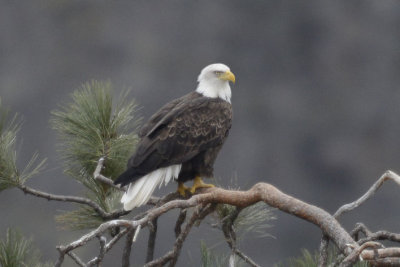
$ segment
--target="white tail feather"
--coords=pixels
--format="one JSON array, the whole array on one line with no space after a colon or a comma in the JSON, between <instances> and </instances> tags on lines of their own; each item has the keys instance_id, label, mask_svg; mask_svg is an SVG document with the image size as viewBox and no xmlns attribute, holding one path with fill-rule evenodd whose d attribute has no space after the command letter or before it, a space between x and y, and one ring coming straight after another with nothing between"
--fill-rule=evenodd
<instances>
[{"instance_id":1,"label":"white tail feather","mask_svg":"<svg viewBox=\"0 0 400 267\"><path fill-rule=\"evenodd\" d=\"M181 168L181 164L173 165L166 167L158 169L142 177L133 183L130 184L127 191L124 194L121 199L121 204L122 202L125 210L131 210L136 207L138 207L146 203L147 203L158 184L160 188L163 183L166 184L173 179L177 179Z\"/></svg>"}]
</instances>

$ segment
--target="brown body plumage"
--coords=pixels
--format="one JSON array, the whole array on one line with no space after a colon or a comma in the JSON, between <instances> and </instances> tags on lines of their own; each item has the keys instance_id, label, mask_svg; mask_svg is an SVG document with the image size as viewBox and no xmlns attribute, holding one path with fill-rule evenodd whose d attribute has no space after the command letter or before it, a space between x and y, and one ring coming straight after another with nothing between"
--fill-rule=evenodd
<instances>
[{"instance_id":1,"label":"brown body plumage","mask_svg":"<svg viewBox=\"0 0 400 267\"><path fill-rule=\"evenodd\" d=\"M115 182L124 185L133 182L137 179L157 169L177 164L182 164L181 170L178 177L178 181L183 182L194 179L196 176L205 177L213 177L213 165L219 151L228 135L232 122L232 107L230 103L218 98L212 98L206 97L196 92L192 92L167 104L155 114L150 119L143 127L139 134L140 140L136 152L129 160L126 172L121 175Z\"/></svg>"},{"instance_id":2,"label":"brown body plumage","mask_svg":"<svg viewBox=\"0 0 400 267\"><path fill-rule=\"evenodd\" d=\"M129 184L129 188L120 201L124 204L124 209L128 210L146 203L157 186L174 179L179 182L178 191L184 196L187 189L182 183L194 179L194 184L190 190L193 194L197 188L213 186L202 183L201 178L213 176L213 167L216 157L228 135L232 122L232 107L230 102L231 92L229 81L235 82L235 77L228 67L222 64L212 64L203 69L198 79L199 84L196 91L168 103L152 116L139 133L140 140L135 153L128 161L127 170L115 180L115 184L125 185Z\"/></svg>"}]
</instances>

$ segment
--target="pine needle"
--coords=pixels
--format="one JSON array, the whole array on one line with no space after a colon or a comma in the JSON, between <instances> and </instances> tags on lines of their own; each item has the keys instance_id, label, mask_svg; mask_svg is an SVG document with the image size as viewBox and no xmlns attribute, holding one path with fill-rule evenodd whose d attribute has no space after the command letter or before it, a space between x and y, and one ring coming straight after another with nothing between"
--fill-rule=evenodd
<instances>
[{"instance_id":1,"label":"pine needle","mask_svg":"<svg viewBox=\"0 0 400 267\"><path fill-rule=\"evenodd\" d=\"M16 136L20 128L20 121L17 115L15 115L9 118L9 111L2 107L1 98L0 101L0 191L16 186L19 184L23 184L26 180L39 173L45 163L45 159L37 163L38 155L34 154L22 172L19 172L17 166L17 161L16 142L17 138Z\"/></svg>"},{"instance_id":2,"label":"pine needle","mask_svg":"<svg viewBox=\"0 0 400 267\"><path fill-rule=\"evenodd\" d=\"M85 195L98 204L106 211L110 212L118 206L116 199L120 198L120 194L110 187L95 180L93 174L99 159L104 156L106 160L102 174L109 178L114 179L125 169L128 158L134 152L138 139L136 132L140 119L136 116L137 106L134 100L128 102L128 91L124 91L115 102L113 98L113 88L110 82L91 81L82 85L79 89L73 92L71 102L62 106L60 110L52 111L51 125L58 133L60 140L59 150L65 163L65 173L85 186L87 190ZM78 205L78 209L56 216L56 220L65 228L74 229L83 229L96 227L104 221L92 208L86 206Z\"/></svg>"},{"instance_id":3,"label":"pine needle","mask_svg":"<svg viewBox=\"0 0 400 267\"><path fill-rule=\"evenodd\" d=\"M26 267L30 266L41 267L48 267L53 265L50 263L40 263L40 254L38 250L33 247L32 239L26 239L19 231L12 229L7 229L6 235L4 239L0 241L0 265L3 267Z\"/></svg>"}]
</instances>

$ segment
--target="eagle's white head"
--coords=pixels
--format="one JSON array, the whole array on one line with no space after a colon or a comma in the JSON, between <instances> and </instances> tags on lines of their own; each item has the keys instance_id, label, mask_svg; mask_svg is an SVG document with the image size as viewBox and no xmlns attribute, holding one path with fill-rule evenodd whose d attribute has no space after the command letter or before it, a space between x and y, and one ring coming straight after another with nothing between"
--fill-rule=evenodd
<instances>
[{"instance_id":1,"label":"eagle's white head","mask_svg":"<svg viewBox=\"0 0 400 267\"><path fill-rule=\"evenodd\" d=\"M198 77L198 85L196 91L204 96L214 98L218 97L230 103L231 93L231 89L228 81L235 83L235 75L231 72L229 67L225 65L220 63L215 63L217 64L212 64L207 66L203 69Z\"/></svg>"}]
</instances>

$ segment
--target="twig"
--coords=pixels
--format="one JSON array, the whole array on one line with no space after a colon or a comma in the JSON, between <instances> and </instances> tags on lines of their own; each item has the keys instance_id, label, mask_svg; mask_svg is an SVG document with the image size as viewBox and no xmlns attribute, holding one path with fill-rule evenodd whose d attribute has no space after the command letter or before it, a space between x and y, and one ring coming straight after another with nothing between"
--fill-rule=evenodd
<instances>
[{"instance_id":1,"label":"twig","mask_svg":"<svg viewBox=\"0 0 400 267\"><path fill-rule=\"evenodd\" d=\"M133 243L133 239L135 234L135 230L133 229L129 231L126 237L126 241L125 246L123 251L122 260L122 267L129 267L130 265L130 260L131 248Z\"/></svg>"},{"instance_id":2,"label":"twig","mask_svg":"<svg viewBox=\"0 0 400 267\"><path fill-rule=\"evenodd\" d=\"M241 258L250 265L254 267L262 267L259 265L255 262L248 256L246 255L238 249L236 247L233 252Z\"/></svg>"},{"instance_id":3,"label":"twig","mask_svg":"<svg viewBox=\"0 0 400 267\"><path fill-rule=\"evenodd\" d=\"M360 245L366 242L380 240L388 240L394 242L400 242L400 234L394 233L387 231L381 230L374 233L369 230L365 225L361 223L357 223L355 229L354 229L350 232L351 236L354 236L354 238ZM364 234L366 238L359 238L359 236L358 236L360 232Z\"/></svg>"},{"instance_id":4,"label":"twig","mask_svg":"<svg viewBox=\"0 0 400 267\"><path fill-rule=\"evenodd\" d=\"M225 217L221 220L222 224L222 230L224 234L225 239L231 249L232 253L237 255L250 265L254 267L260 267L260 265L259 265L249 257L242 252L237 248L236 237L236 233L233 226L235 221L237 218L241 210L240 208L236 207L234 211L227 216Z\"/></svg>"},{"instance_id":5,"label":"twig","mask_svg":"<svg viewBox=\"0 0 400 267\"><path fill-rule=\"evenodd\" d=\"M75 263L81 267L87 267L87 266L76 254L72 252L68 252L67 255L68 255L73 259Z\"/></svg>"},{"instance_id":6,"label":"twig","mask_svg":"<svg viewBox=\"0 0 400 267\"><path fill-rule=\"evenodd\" d=\"M149 231L148 245L147 248L146 263L147 263L153 260L154 258L155 242L157 234L157 230L158 218L154 218L148 225Z\"/></svg>"},{"instance_id":7,"label":"twig","mask_svg":"<svg viewBox=\"0 0 400 267\"><path fill-rule=\"evenodd\" d=\"M372 248L376 249L383 246L379 243L375 242L367 242L362 245L354 249L353 250L341 263L339 266L342 267L348 267L353 266L353 264L357 262L361 254L364 250L368 248Z\"/></svg>"},{"instance_id":8,"label":"twig","mask_svg":"<svg viewBox=\"0 0 400 267\"><path fill-rule=\"evenodd\" d=\"M113 246L118 240L128 232L128 231L126 228L122 230L107 243L104 247L104 255L99 255L88 262L87 265L90 266L94 264L97 264L101 262L102 258L99 258L100 256L103 257ZM100 247L102 246L101 242L100 244ZM102 248L99 250L102 251Z\"/></svg>"},{"instance_id":9,"label":"twig","mask_svg":"<svg viewBox=\"0 0 400 267\"><path fill-rule=\"evenodd\" d=\"M175 245L174 243L174 248L163 256L158 259L154 260L150 262L145 265L147 267L157 266L161 266L167 263L168 262L170 262L169 266L175 266L176 261L183 244L183 243L190 231L192 227L199 218L204 218L204 214L208 214L214 209L210 206L212 205L207 205L205 208L204 205L200 205L200 207L197 207L195 211L189 221L186 225L184 229L180 234L176 240Z\"/></svg>"},{"instance_id":10,"label":"twig","mask_svg":"<svg viewBox=\"0 0 400 267\"><path fill-rule=\"evenodd\" d=\"M126 190L122 187L115 185L113 180L110 179L106 177L101 174L101 171L103 168L105 160L105 157L101 157L99 160L95 170L93 174L94 179L99 181L117 190L125 192Z\"/></svg>"},{"instance_id":11,"label":"twig","mask_svg":"<svg viewBox=\"0 0 400 267\"><path fill-rule=\"evenodd\" d=\"M99 241L100 245L99 255L95 258L94 259L89 261L86 266L90 267L93 266L99 266L99 264L103 259L107 251L106 248L106 241L107 241L105 237L103 236L98 236Z\"/></svg>"},{"instance_id":12,"label":"twig","mask_svg":"<svg viewBox=\"0 0 400 267\"><path fill-rule=\"evenodd\" d=\"M393 172L389 170L388 170L377 180L365 194L355 201L351 203L343 205L337 210L333 216L337 219L344 213L348 212L358 207L362 204L367 200L372 197L385 181L390 180L391 180L400 185L400 176Z\"/></svg>"},{"instance_id":13,"label":"twig","mask_svg":"<svg viewBox=\"0 0 400 267\"><path fill-rule=\"evenodd\" d=\"M139 224L136 228L134 234L133 239L132 237L132 242L136 242L136 240L141 229L141 225Z\"/></svg>"},{"instance_id":14,"label":"twig","mask_svg":"<svg viewBox=\"0 0 400 267\"><path fill-rule=\"evenodd\" d=\"M342 206L337 210L333 216L337 220L342 214L350 211L358 207L362 204L367 200L372 197L385 181L391 180L400 185L400 176L392 171L388 170L371 186L367 192L354 202L346 204ZM318 267L322 267L326 266L327 258L327 250L329 242L329 237L325 233L321 239L319 251L319 260Z\"/></svg>"},{"instance_id":15,"label":"twig","mask_svg":"<svg viewBox=\"0 0 400 267\"><path fill-rule=\"evenodd\" d=\"M37 197L44 198L48 200L60 201L67 202L71 202L88 205L89 206L93 208L101 217L105 218L110 216L110 213L104 211L98 204L91 200L90 199L81 197L73 196L57 195L44 192L34 189L22 184L19 184L18 187L20 189L25 193L33 195Z\"/></svg>"},{"instance_id":16,"label":"twig","mask_svg":"<svg viewBox=\"0 0 400 267\"><path fill-rule=\"evenodd\" d=\"M371 233L367 227L362 223L356 223L355 227L350 233L350 235L355 239L353 240L358 241L359 239L359 234L360 232L364 234L364 235L368 237Z\"/></svg>"},{"instance_id":17,"label":"twig","mask_svg":"<svg viewBox=\"0 0 400 267\"><path fill-rule=\"evenodd\" d=\"M176 238L180 235L181 231L181 227L185 220L186 219L187 211L186 209L182 209L181 208L180 213L175 224L175 228L174 229Z\"/></svg>"},{"instance_id":18,"label":"twig","mask_svg":"<svg viewBox=\"0 0 400 267\"><path fill-rule=\"evenodd\" d=\"M118 218L129 213L131 211L127 211L120 209L110 213L105 211L95 202L87 198L74 196L59 195L53 194L48 193L31 188L23 184L18 184L17 187L25 193L41 198L44 198L50 201L54 201L69 202L81 204L86 205L92 208L101 218L105 220L114 219Z\"/></svg>"}]
</instances>

